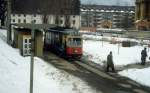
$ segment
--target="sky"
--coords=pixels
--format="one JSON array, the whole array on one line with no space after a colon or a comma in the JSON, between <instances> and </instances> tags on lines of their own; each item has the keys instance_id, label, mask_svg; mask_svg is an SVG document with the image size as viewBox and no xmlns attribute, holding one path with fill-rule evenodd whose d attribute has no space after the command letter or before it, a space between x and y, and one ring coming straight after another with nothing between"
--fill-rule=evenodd
<instances>
[{"instance_id":1,"label":"sky","mask_svg":"<svg viewBox=\"0 0 150 93\"><path fill-rule=\"evenodd\" d=\"M128 5L131 6L135 5L134 1L135 3L135 0L81 0L81 3L84 4L93 4L106 5L126 5L124 6Z\"/></svg>"}]
</instances>

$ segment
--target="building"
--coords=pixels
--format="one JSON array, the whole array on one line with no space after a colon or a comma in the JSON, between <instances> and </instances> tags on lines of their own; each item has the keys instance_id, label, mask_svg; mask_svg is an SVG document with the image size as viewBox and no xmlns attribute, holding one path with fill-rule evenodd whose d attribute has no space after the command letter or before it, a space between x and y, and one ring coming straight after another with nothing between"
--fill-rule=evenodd
<instances>
[{"instance_id":1,"label":"building","mask_svg":"<svg viewBox=\"0 0 150 93\"><path fill-rule=\"evenodd\" d=\"M150 30L150 0L136 0L136 11L135 16L136 24L136 28L139 30Z\"/></svg>"},{"instance_id":2,"label":"building","mask_svg":"<svg viewBox=\"0 0 150 93\"><path fill-rule=\"evenodd\" d=\"M20 49L20 53L24 56L30 55L31 53L31 28L26 26L32 24L32 26L36 26L37 27L35 33L35 44L34 42L35 50L35 55L41 57L43 54L43 38L44 34L43 31L52 25L54 25L64 27L68 27L76 29L79 29L80 27L80 1L78 0L11 0L11 37L11 41L13 46Z\"/></svg>"},{"instance_id":3,"label":"building","mask_svg":"<svg viewBox=\"0 0 150 93\"><path fill-rule=\"evenodd\" d=\"M59 26L70 26L68 27L79 29L80 25L80 15L79 17L80 12L79 8L80 4L80 1L78 0L43 0L20 0L22 1L16 0L12 0L12 9L11 22L14 23L31 23L31 21L34 21L35 24L40 24L44 23L49 24L57 24Z\"/></svg>"},{"instance_id":4,"label":"building","mask_svg":"<svg viewBox=\"0 0 150 93\"><path fill-rule=\"evenodd\" d=\"M81 27L92 27L101 28L105 27L110 28L119 28L130 29L134 27L134 19L135 11L134 13L135 9L134 6L114 6L98 5L82 5L80 10L81 14ZM103 25L107 23L109 23L109 25L108 26L104 25L106 26ZM113 25L110 25L111 24Z\"/></svg>"}]
</instances>

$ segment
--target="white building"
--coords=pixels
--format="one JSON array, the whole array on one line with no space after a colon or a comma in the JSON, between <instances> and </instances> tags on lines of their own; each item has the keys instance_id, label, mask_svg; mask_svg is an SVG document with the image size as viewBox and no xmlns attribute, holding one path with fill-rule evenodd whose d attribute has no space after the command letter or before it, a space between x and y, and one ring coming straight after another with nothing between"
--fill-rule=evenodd
<instances>
[{"instance_id":1,"label":"white building","mask_svg":"<svg viewBox=\"0 0 150 93\"><path fill-rule=\"evenodd\" d=\"M35 15L27 14L12 14L11 17L11 22L12 24L19 23L31 23L32 21L36 24L43 24L44 22L44 16L39 14ZM56 20L59 20L58 21L57 25L60 26L64 27L65 25L65 20L66 22L65 18L65 15L61 15L57 17L59 19L56 19L56 16L54 15L48 15L46 18L48 24L56 24ZM80 27L80 16L78 15L70 15L69 18L69 23L71 28L74 28L79 29Z\"/></svg>"}]
</instances>

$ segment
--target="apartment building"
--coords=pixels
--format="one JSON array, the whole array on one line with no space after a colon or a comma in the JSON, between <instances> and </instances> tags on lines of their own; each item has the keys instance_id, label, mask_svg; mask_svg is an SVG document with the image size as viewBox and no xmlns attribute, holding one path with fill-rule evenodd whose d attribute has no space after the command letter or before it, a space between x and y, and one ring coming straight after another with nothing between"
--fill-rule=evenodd
<instances>
[{"instance_id":1,"label":"apartment building","mask_svg":"<svg viewBox=\"0 0 150 93\"><path fill-rule=\"evenodd\" d=\"M102 28L103 23L106 21L111 22L112 24L111 28L133 28L134 26L134 24L135 20L134 22L135 11L134 13L135 9L134 6L114 6L98 5L82 5L80 10L81 14L81 27L91 27Z\"/></svg>"}]
</instances>

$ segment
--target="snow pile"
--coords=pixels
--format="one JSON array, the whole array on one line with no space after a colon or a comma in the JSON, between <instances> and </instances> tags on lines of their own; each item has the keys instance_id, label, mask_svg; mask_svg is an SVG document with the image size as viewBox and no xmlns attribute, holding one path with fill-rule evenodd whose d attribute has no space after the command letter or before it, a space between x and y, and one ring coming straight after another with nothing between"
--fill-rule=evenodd
<instances>
[{"instance_id":1,"label":"snow pile","mask_svg":"<svg viewBox=\"0 0 150 93\"><path fill-rule=\"evenodd\" d=\"M123 76L128 77L137 82L150 87L150 73L149 75L150 71L150 68L147 68L143 69L133 69L125 70L121 72L118 73Z\"/></svg>"},{"instance_id":2,"label":"snow pile","mask_svg":"<svg viewBox=\"0 0 150 93\"><path fill-rule=\"evenodd\" d=\"M25 57L25 58L21 56L20 55L18 50L11 47L6 44L1 38L4 38L0 36L0 77L1 77L0 82L0 93L27 93L29 92L29 88L30 62L30 57ZM37 93L96 93L96 90L93 90L87 83L76 77L71 75L64 71L59 70L54 67L51 65L38 58L35 58L34 79L34 92Z\"/></svg>"},{"instance_id":3,"label":"snow pile","mask_svg":"<svg viewBox=\"0 0 150 93\"><path fill-rule=\"evenodd\" d=\"M83 34L82 37L86 40L99 40L108 41L112 41L112 39L116 39L115 40L120 42L125 41L130 41L140 43L141 41L134 39L125 38L117 37L112 37L114 36L110 37L106 36L102 36L98 34L98 36L95 32L95 35L89 35L85 34L87 35ZM145 43L148 43L147 39L146 41L145 39Z\"/></svg>"}]
</instances>

